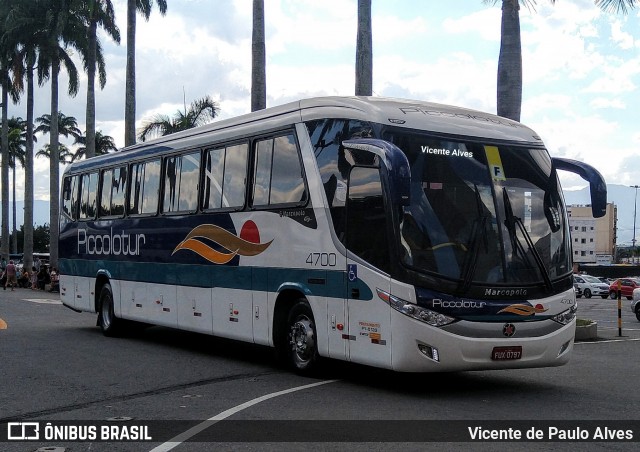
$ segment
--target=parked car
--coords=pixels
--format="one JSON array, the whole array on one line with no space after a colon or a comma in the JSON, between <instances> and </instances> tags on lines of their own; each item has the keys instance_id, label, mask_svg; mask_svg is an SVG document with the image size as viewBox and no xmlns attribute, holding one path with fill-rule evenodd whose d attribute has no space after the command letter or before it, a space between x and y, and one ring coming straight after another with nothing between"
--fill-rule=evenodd
<instances>
[{"instance_id":1,"label":"parked car","mask_svg":"<svg viewBox=\"0 0 640 452\"><path fill-rule=\"evenodd\" d=\"M619 280L621 284L620 291L621 289L621 296L625 297L629 300L633 300L633 293L634 289L640 288L640 278L629 277L627 278L621 278L616 280L611 284L609 290L610 296L613 300L617 297L618 285Z\"/></svg>"},{"instance_id":2,"label":"parked car","mask_svg":"<svg viewBox=\"0 0 640 452\"><path fill-rule=\"evenodd\" d=\"M577 284L582 291L582 295L586 298L590 298L593 296L599 296L604 299L608 298L610 291L610 286L602 282L597 278L593 276L587 275L574 275L574 286ZM579 296L576 292L576 296L580 297Z\"/></svg>"},{"instance_id":3,"label":"parked car","mask_svg":"<svg viewBox=\"0 0 640 452\"><path fill-rule=\"evenodd\" d=\"M640 320L640 288L633 290L632 297L631 309L635 314L639 322Z\"/></svg>"},{"instance_id":4,"label":"parked car","mask_svg":"<svg viewBox=\"0 0 640 452\"><path fill-rule=\"evenodd\" d=\"M579 284L574 282L574 288L575 294L577 298L581 298L582 294L583 294L582 290L579 285Z\"/></svg>"}]
</instances>

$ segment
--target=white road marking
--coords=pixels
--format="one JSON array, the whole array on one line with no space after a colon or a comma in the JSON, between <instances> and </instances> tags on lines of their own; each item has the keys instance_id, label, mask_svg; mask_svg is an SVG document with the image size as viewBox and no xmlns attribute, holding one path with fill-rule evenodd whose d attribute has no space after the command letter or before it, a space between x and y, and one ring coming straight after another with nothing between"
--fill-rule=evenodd
<instances>
[{"instance_id":1,"label":"white road marking","mask_svg":"<svg viewBox=\"0 0 640 452\"><path fill-rule=\"evenodd\" d=\"M340 380L328 380L292 388L285 390L269 394L256 398L222 412L215 416L210 418L151 450L151 452L166 452L171 450L192 437L220 421L225 419L243 410L266 400L299 391L335 382Z\"/></svg>"},{"instance_id":2,"label":"white road marking","mask_svg":"<svg viewBox=\"0 0 640 452\"><path fill-rule=\"evenodd\" d=\"M27 299L23 299L23 301L27 301L35 303L44 304L62 304L62 302L58 300L52 299L43 299L35 298L37 299L29 298L25 298Z\"/></svg>"},{"instance_id":3,"label":"white road marking","mask_svg":"<svg viewBox=\"0 0 640 452\"><path fill-rule=\"evenodd\" d=\"M636 341L640 341L640 338L622 338L620 339L603 340L589 341L584 341L576 342L575 345L582 344L599 344L610 343L619 342Z\"/></svg>"}]
</instances>

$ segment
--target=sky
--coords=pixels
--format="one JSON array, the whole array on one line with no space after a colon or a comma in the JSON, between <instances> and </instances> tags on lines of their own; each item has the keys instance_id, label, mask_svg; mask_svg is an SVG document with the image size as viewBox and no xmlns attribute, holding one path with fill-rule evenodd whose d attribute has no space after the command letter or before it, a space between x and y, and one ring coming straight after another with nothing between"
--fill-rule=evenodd
<instances>
[{"instance_id":1,"label":"sky","mask_svg":"<svg viewBox=\"0 0 640 452\"><path fill-rule=\"evenodd\" d=\"M523 7L520 12L523 62L523 96L521 121L539 133L552 156L581 160L598 168L609 184L640 185L640 8L625 15L601 12L590 0L560 0L555 3L539 0L534 11ZM480 0L372 0L373 45L373 95L406 98L456 105L492 113L496 113L496 78L500 39L500 0L495 7ZM193 101L210 94L220 105L219 120L250 112L252 0L169 0L167 15L162 16L155 3L149 22L138 15L136 44L137 128L157 113L172 115ZM357 0L265 0L267 107L309 97L329 95L353 95L357 14ZM126 0L113 0L121 36L120 46L100 32L107 70L106 88L96 91L96 128L113 137L118 148L124 146L124 116L126 48ZM81 130L85 130L86 74L82 74L80 92L73 99L66 94L66 73L61 73L60 111L77 119ZM35 199L49 200L49 161L44 158L35 158ZM50 84L35 90L35 117L50 113ZM562 174L565 190L587 185L577 176ZM9 107L9 115L26 118L26 101ZM24 176L17 172L17 199L24 199ZM36 151L48 143L48 136L37 136Z\"/></svg>"}]
</instances>

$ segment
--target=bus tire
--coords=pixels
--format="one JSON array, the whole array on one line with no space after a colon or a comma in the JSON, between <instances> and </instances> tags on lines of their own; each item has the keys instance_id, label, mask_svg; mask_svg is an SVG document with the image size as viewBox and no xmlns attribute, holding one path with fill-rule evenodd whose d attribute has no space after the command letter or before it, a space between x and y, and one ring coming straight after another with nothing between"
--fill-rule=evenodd
<instances>
[{"instance_id":1,"label":"bus tire","mask_svg":"<svg viewBox=\"0 0 640 452\"><path fill-rule=\"evenodd\" d=\"M289 366L298 373L305 374L309 374L318 368L318 361L317 336L316 327L312 311L308 302L304 299L300 299L293 305L288 314L287 327L287 340L285 344L286 350L284 354Z\"/></svg>"},{"instance_id":2,"label":"bus tire","mask_svg":"<svg viewBox=\"0 0 640 452\"><path fill-rule=\"evenodd\" d=\"M108 337L113 337L119 335L121 324L121 320L115 316L112 290L110 284L106 283L102 288L100 293L98 323L104 335Z\"/></svg>"}]
</instances>

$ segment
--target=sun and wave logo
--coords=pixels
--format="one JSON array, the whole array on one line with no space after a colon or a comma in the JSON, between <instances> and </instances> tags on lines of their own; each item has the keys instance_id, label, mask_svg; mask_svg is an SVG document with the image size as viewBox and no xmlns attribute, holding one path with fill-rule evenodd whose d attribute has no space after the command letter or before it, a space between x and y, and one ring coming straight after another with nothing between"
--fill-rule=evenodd
<instances>
[{"instance_id":1,"label":"sun and wave logo","mask_svg":"<svg viewBox=\"0 0 640 452\"><path fill-rule=\"evenodd\" d=\"M217 264L225 264L229 262L238 255L243 256L255 256L260 254L266 250L274 240L260 244L260 234L256 224L253 221L249 220L244 223L238 236L229 232L224 228L211 224L205 224L197 226L189 232L183 241L178 244L172 253L172 255L181 250L189 250L199 255L210 262Z\"/></svg>"},{"instance_id":2,"label":"sun and wave logo","mask_svg":"<svg viewBox=\"0 0 640 452\"><path fill-rule=\"evenodd\" d=\"M528 316L533 315L547 311L541 304L538 304L534 307L529 305L519 304L514 304L501 309L497 314L505 312L522 316Z\"/></svg>"}]
</instances>

